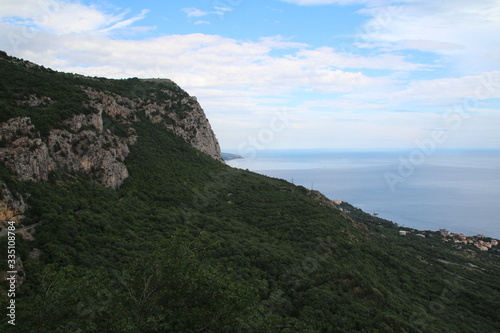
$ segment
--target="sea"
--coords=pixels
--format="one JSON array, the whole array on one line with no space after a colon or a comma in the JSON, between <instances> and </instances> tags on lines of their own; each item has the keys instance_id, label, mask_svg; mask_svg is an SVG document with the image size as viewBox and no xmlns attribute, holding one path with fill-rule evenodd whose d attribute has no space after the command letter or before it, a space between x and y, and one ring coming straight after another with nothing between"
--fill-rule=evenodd
<instances>
[{"instance_id":1,"label":"sea","mask_svg":"<svg viewBox=\"0 0 500 333\"><path fill-rule=\"evenodd\" d=\"M500 238L500 150L473 150L469 151L447 150L429 152L420 150L400 151L356 151L334 150L261 150L245 156L241 159L236 159L226 162L231 166L252 171L272 177L284 179L297 185L320 191L329 198L345 201L369 213L396 223L401 226L424 230L434 230L445 229L455 233L462 233L469 236L482 234L488 237Z\"/></svg>"}]
</instances>

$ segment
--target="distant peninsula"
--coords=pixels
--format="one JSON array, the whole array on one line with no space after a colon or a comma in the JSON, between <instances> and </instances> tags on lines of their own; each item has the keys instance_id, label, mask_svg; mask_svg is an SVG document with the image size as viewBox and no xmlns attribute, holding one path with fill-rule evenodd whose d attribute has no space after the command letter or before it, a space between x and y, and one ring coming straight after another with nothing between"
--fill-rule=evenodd
<instances>
[{"instance_id":1,"label":"distant peninsula","mask_svg":"<svg viewBox=\"0 0 500 333\"><path fill-rule=\"evenodd\" d=\"M243 159L243 157L237 154L221 152L221 156L224 161L228 161L236 159Z\"/></svg>"}]
</instances>

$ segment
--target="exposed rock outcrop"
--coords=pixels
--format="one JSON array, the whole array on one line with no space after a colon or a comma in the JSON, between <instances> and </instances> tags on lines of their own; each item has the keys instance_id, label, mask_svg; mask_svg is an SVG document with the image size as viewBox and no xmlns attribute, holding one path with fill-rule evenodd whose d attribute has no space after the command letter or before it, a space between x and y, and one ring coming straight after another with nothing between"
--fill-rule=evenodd
<instances>
[{"instance_id":1,"label":"exposed rock outcrop","mask_svg":"<svg viewBox=\"0 0 500 333\"><path fill-rule=\"evenodd\" d=\"M5 184L1 184L0 187L1 196L0 203L0 221L13 221L17 222L24 217L24 213L27 207L22 197L14 196Z\"/></svg>"},{"instance_id":2,"label":"exposed rock outcrop","mask_svg":"<svg viewBox=\"0 0 500 333\"><path fill-rule=\"evenodd\" d=\"M175 114L168 114L168 116L176 121L176 126L167 124L167 128L170 128L173 132L182 137L197 149L207 154L217 160L222 161L220 148L218 142L207 118L203 110L195 97L188 97L181 100L181 103L188 107L190 111L185 118L181 119Z\"/></svg>"},{"instance_id":3,"label":"exposed rock outcrop","mask_svg":"<svg viewBox=\"0 0 500 333\"><path fill-rule=\"evenodd\" d=\"M56 166L49 154L49 150L45 142L40 138L40 134L31 123L31 119L27 117L17 117L0 124L0 141L3 145L0 149L0 161L2 162L16 174L19 179L24 180L47 181L49 173L55 170Z\"/></svg>"},{"instance_id":4,"label":"exposed rock outcrop","mask_svg":"<svg viewBox=\"0 0 500 333\"><path fill-rule=\"evenodd\" d=\"M13 171L20 180L47 181L50 173L59 170L67 172L80 172L91 174L91 178L108 187L118 188L129 174L123 162L129 153L128 140L116 136L103 130L103 125L101 113L88 115L77 115L63 123L69 130L56 129L51 130L47 138L43 141L39 133L33 125L29 117L19 117L0 124L0 139L2 143L0 150L0 161Z\"/></svg>"},{"instance_id":5,"label":"exposed rock outcrop","mask_svg":"<svg viewBox=\"0 0 500 333\"><path fill-rule=\"evenodd\" d=\"M152 102L151 100L135 99L131 99L114 94L91 90L85 90L90 99L90 106L100 112L104 112L110 116L115 120L127 124L138 120L138 112L143 112L150 121L154 123L160 123L177 135L179 135L195 148L222 162L221 151L217 140L209 122L203 110L195 97L180 97L169 91L163 91L164 94L171 97L168 99L164 99L159 102Z\"/></svg>"},{"instance_id":6,"label":"exposed rock outcrop","mask_svg":"<svg viewBox=\"0 0 500 333\"><path fill-rule=\"evenodd\" d=\"M47 106L52 104L53 102L51 98L50 97L42 96L44 97L39 97L35 94L26 97L24 100L18 101L18 106L36 107L43 106Z\"/></svg>"},{"instance_id":7,"label":"exposed rock outcrop","mask_svg":"<svg viewBox=\"0 0 500 333\"><path fill-rule=\"evenodd\" d=\"M42 138L40 133L32 123L30 117L20 117L12 118L0 124L0 159L20 180L47 181L52 172L84 173L102 185L117 189L129 175L124 162L130 151L129 146L138 140L132 123L139 121L141 113L150 121L163 124L165 128L182 137L195 148L222 162L220 148L206 116L195 97L164 90L161 95L170 97L154 101L136 98L132 99L112 93L83 88L88 98L85 107L95 112L87 114L77 114L58 125ZM39 107L52 103L50 98L32 95L17 104L22 106ZM119 136L106 129L103 118L104 114L113 121L121 123L127 132Z\"/></svg>"}]
</instances>

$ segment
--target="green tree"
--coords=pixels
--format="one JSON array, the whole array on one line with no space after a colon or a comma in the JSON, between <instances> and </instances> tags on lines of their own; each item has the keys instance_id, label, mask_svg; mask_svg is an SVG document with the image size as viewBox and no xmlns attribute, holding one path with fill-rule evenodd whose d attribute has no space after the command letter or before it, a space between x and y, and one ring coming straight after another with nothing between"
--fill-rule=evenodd
<instances>
[{"instance_id":1,"label":"green tree","mask_svg":"<svg viewBox=\"0 0 500 333\"><path fill-rule=\"evenodd\" d=\"M163 244L146 262L136 262L133 268L120 276L126 296L126 306L134 309L128 319L135 323L140 332L215 332L234 331L249 314L251 306L255 301L249 288L236 281L213 262L201 259L198 253L205 248L199 240L189 241L179 236L175 236Z\"/></svg>"}]
</instances>

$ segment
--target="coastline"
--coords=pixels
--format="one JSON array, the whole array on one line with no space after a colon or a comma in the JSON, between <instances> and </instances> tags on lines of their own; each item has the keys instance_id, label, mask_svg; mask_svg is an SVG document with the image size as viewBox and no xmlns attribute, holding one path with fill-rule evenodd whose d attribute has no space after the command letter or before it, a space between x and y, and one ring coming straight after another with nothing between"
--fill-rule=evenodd
<instances>
[{"instance_id":1,"label":"coastline","mask_svg":"<svg viewBox=\"0 0 500 333\"><path fill-rule=\"evenodd\" d=\"M457 233L472 235L482 234L500 238L500 225L494 222L496 217L500 216L500 209L494 200L500 195L500 159L500 151L480 151L462 152L448 151L438 154L416 170L414 175L410 177L393 192L389 188L384 177L385 172L394 168L398 161L399 152L351 152L326 150L298 151L262 151L251 159L241 159L227 162L229 166L246 169L271 177L284 179L292 183L322 192L326 197L346 201L366 212L377 212L380 217L406 227L410 227L420 230L432 230L447 229Z\"/></svg>"}]
</instances>

